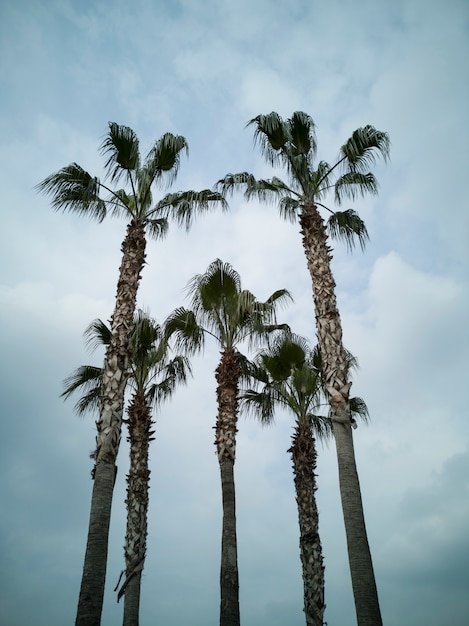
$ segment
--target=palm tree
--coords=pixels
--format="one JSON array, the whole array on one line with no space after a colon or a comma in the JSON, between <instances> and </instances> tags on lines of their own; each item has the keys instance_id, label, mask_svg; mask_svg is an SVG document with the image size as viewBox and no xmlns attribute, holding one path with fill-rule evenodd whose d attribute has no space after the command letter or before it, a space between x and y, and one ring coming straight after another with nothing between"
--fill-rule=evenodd
<instances>
[{"instance_id":1,"label":"palm tree","mask_svg":"<svg viewBox=\"0 0 469 626\"><path fill-rule=\"evenodd\" d=\"M341 496L354 598L359 626L380 626L382 622L370 550L368 542L353 444L351 411L349 397L351 383L348 378L346 353L342 340L342 327L335 294L335 283L331 269L332 254L329 244L329 236L344 240L350 249L358 239L361 248L365 246L368 236L365 224L354 210L334 211L323 203L331 190L338 206L346 198L354 199L367 193L376 194L378 189L377 179L368 169L378 157L389 158L389 136L369 125L356 130L340 149L338 158L332 165L324 161L315 162L317 148L314 123L311 117L302 112L295 112L290 119L283 120L276 112L252 118L249 124L254 126L254 137L263 155L272 166L284 166L289 177L288 184L277 177L257 180L249 173L229 174L218 183L218 189L226 194L238 187L244 188L246 197L279 202L280 216L300 224L304 251L312 281L318 341L323 361L323 374L327 387L333 433L336 442ZM326 225L321 214L321 209L330 214Z\"/></svg>"},{"instance_id":2,"label":"palm tree","mask_svg":"<svg viewBox=\"0 0 469 626\"><path fill-rule=\"evenodd\" d=\"M324 598L324 569L315 494L317 489L315 472L317 456L314 433L321 439L331 435L331 422L329 418L316 414L324 398L321 357L318 348L311 350L306 340L295 335L286 334L277 336L268 349L260 353L250 371L255 388L246 390L242 395L243 406L266 424L272 424L276 407L284 408L295 416L295 426L292 438L292 445L288 451L292 457L300 534L300 555L302 566L304 593L304 609L307 626L323 626L325 605ZM351 398L352 413L367 416L366 404L359 398ZM349 365L355 364L350 354Z\"/></svg>"},{"instance_id":3,"label":"palm tree","mask_svg":"<svg viewBox=\"0 0 469 626\"><path fill-rule=\"evenodd\" d=\"M191 300L191 309L177 308L165 322L167 336L174 336L176 349L193 353L202 349L207 335L213 337L220 345L221 357L216 371L218 412L215 430L215 442L220 470L222 493L223 514L220 583L220 626L240 626L235 497L234 468L236 449L239 382L247 359L239 351L240 344L246 340L252 345L268 332L280 327L276 325L276 306L290 297L286 290L275 291L265 302L259 302L251 292L241 289L240 275L228 264L218 259L211 263L204 274L197 275L187 284Z\"/></svg>"},{"instance_id":4,"label":"palm tree","mask_svg":"<svg viewBox=\"0 0 469 626\"><path fill-rule=\"evenodd\" d=\"M187 151L187 143L184 137L167 133L157 140L142 163L138 139L132 128L109 122L109 131L102 144L101 151L107 158L105 164L106 178L115 183L124 178L128 189L115 189L90 174L77 164L73 163L50 175L37 186L40 191L51 195L53 209L76 212L101 221L109 214L128 219L127 233L122 245L122 260L119 272L114 312L111 321L111 336L105 357L99 417L97 422L96 457L88 536L75 626L100 626L105 582L110 516L116 469L116 459L120 441L126 381L131 355L130 337L139 281L145 260L146 233L155 238L164 236L167 230L167 219L170 215L177 221L189 227L195 210L206 210L219 201L226 207L219 194L206 190L169 193L154 205L152 199L152 187L172 184L178 172L181 154Z\"/></svg>"},{"instance_id":5,"label":"palm tree","mask_svg":"<svg viewBox=\"0 0 469 626\"><path fill-rule=\"evenodd\" d=\"M127 410L128 440L130 444L130 466L127 478L127 523L125 547L125 579L118 593L118 601L124 594L124 626L136 626L139 622L140 587L146 552L149 479L148 459L149 445L153 438L152 407L158 408L162 402L170 397L179 383L185 383L190 367L187 357L179 356L170 359L168 346L160 326L146 314L139 310L134 320L132 336L132 355L128 380L128 385L132 390L132 396ZM81 366L64 381L65 389L62 396L66 398L78 391L83 393L75 407L78 414L98 410L103 378L103 369L91 366ZM111 339L111 330L102 320L95 320L85 332L89 344L94 348L100 345L108 346Z\"/></svg>"}]
</instances>

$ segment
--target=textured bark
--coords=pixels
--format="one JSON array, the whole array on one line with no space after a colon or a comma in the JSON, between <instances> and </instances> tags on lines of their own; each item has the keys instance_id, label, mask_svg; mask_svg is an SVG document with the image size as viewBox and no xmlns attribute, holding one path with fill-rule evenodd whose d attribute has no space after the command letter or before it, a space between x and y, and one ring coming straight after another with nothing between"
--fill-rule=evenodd
<instances>
[{"instance_id":1,"label":"textured bark","mask_svg":"<svg viewBox=\"0 0 469 626\"><path fill-rule=\"evenodd\" d=\"M335 282L332 275L330 264L332 257L331 250L327 243L327 235L322 218L313 204L304 204L300 220L303 242L308 268L312 279L318 340L321 352L323 372L329 392L330 416L332 422L338 460L340 490L347 541L350 568L358 626L381 626L382 622L376 585L371 556L367 536L353 445L349 399L350 383L347 378L347 365L342 340L342 327L335 294Z\"/></svg>"},{"instance_id":2,"label":"textured bark","mask_svg":"<svg viewBox=\"0 0 469 626\"><path fill-rule=\"evenodd\" d=\"M320 543L318 513L315 495L317 489L315 473L317 456L315 446L315 442L309 425L298 422L292 439L292 446L289 451L292 457L300 533L300 555L302 566L304 593L304 609L307 626L323 626L323 620L325 607L324 600L324 571L321 542Z\"/></svg>"},{"instance_id":3,"label":"textured bark","mask_svg":"<svg viewBox=\"0 0 469 626\"><path fill-rule=\"evenodd\" d=\"M236 441L238 405L238 383L240 375L240 369L236 353L231 350L226 350L222 354L220 363L216 371L218 410L215 441L219 461L222 491L223 515L220 582L220 626L239 626L240 622L239 601L239 586L237 554L236 520L235 497L234 468L236 449Z\"/></svg>"},{"instance_id":4,"label":"textured bark","mask_svg":"<svg viewBox=\"0 0 469 626\"><path fill-rule=\"evenodd\" d=\"M134 396L128 410L128 425L130 449L130 467L127 479L127 522L125 551L126 577L118 595L118 600L125 593L123 626L139 626L139 612L141 573L143 569L146 553L146 549L150 472L148 468L149 444L152 438L151 408L147 403L143 391L137 391Z\"/></svg>"},{"instance_id":5,"label":"textured bark","mask_svg":"<svg viewBox=\"0 0 469 626\"><path fill-rule=\"evenodd\" d=\"M103 378L103 391L101 401L99 418L96 423L97 429L93 492L91 505L88 537L75 626L100 626L105 583L108 537L113 492L116 470L116 461L120 440L124 402L124 394L130 355L130 339L139 281L145 258L145 233L143 225L132 222L128 227L126 236L122 245L123 256L120 268L114 312L111 322L111 340L105 356Z\"/></svg>"}]
</instances>

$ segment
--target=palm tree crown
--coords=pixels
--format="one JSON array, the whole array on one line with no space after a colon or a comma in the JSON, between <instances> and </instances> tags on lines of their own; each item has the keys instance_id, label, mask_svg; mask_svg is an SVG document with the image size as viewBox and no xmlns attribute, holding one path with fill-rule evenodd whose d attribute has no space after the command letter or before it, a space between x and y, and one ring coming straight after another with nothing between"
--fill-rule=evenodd
<instances>
[{"instance_id":1,"label":"palm tree crown","mask_svg":"<svg viewBox=\"0 0 469 626\"><path fill-rule=\"evenodd\" d=\"M92 176L77 163L73 163L50 175L37 186L38 190L52 196L52 207L57 210L67 210L92 217L101 222L107 215L123 217L146 226L149 234L155 238L167 233L167 218L170 214L178 223L190 226L195 211L207 210L216 202L220 202L222 207L226 208L226 201L217 193L210 190L169 193L153 205L152 186L163 188L170 186L176 178L179 170L181 155L188 152L188 144L184 137L167 133L157 140L143 160L140 153L139 141L135 132L129 127L110 122L108 132L99 150L106 157L104 178L113 184L123 180L127 187L115 189L95 176Z\"/></svg>"},{"instance_id":2,"label":"palm tree crown","mask_svg":"<svg viewBox=\"0 0 469 626\"><path fill-rule=\"evenodd\" d=\"M217 188L225 194L240 186L244 188L247 199L254 197L268 201L278 201L281 216L291 221L296 221L304 204L311 203L322 207L329 213L328 228L332 237L342 239L352 249L357 239L362 249L369 238L365 224L354 210L335 211L323 203L332 190L335 202L340 206L346 197L353 200L368 193L375 194L379 191L376 178L368 169L380 155L388 160L390 143L387 133L377 130L370 125L357 129L341 147L336 161L332 164L322 161L315 163L317 147L314 119L302 111L294 113L290 119L283 120L276 112L255 117L247 123L254 126L254 139L268 163L275 167L282 166L287 170L288 184L277 177L257 180L249 173L229 174L217 183Z\"/></svg>"}]
</instances>

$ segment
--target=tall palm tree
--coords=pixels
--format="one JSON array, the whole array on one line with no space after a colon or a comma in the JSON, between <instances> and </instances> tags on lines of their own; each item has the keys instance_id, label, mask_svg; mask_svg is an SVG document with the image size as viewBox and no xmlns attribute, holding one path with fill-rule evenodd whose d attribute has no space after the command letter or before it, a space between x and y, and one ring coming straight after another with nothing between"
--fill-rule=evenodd
<instances>
[{"instance_id":1,"label":"tall palm tree","mask_svg":"<svg viewBox=\"0 0 469 626\"><path fill-rule=\"evenodd\" d=\"M357 240L361 247L365 246L368 236L365 224L354 210L335 211L325 204L329 192L333 192L335 202L340 205L345 198L354 199L367 193L376 194L378 189L377 179L369 169L378 157L388 158L390 142L387 134L369 125L356 130L340 149L338 159L332 164L322 161L315 163L317 149L314 122L305 112L295 112L291 118L284 120L276 112L252 118L249 124L254 126L254 137L263 155L271 165L285 167L288 177L288 184L277 177L257 180L249 173L230 174L218 183L218 189L226 194L238 187L244 188L246 197L278 202L281 216L300 224L304 251L312 281L317 333L322 358L338 461L340 488L354 598L359 626L380 626L382 622L376 585L366 528L353 444L351 412L349 398L351 383L348 378L346 353L342 340L342 327L335 294L335 283L331 269L332 257L329 236L344 240L351 249ZM321 209L330 215L326 225Z\"/></svg>"},{"instance_id":2,"label":"tall palm tree","mask_svg":"<svg viewBox=\"0 0 469 626\"><path fill-rule=\"evenodd\" d=\"M322 439L331 435L331 423L330 418L317 414L324 400L321 357L318 348L311 350L305 338L289 334L283 334L276 337L267 350L260 353L250 370L254 388L246 390L242 395L243 406L266 424L272 423L276 408L284 408L295 416L295 425L289 452L292 458L300 534L300 556L302 567L304 594L304 609L307 626L323 626L325 605L324 598L324 569L319 529L319 522L315 493L317 489L316 474L317 455L314 435ZM359 398L351 398L352 413L367 416L366 404ZM349 366L355 365L353 358L349 354Z\"/></svg>"},{"instance_id":3,"label":"tall palm tree","mask_svg":"<svg viewBox=\"0 0 469 626\"><path fill-rule=\"evenodd\" d=\"M235 497L234 467L236 451L239 382L247 359L239 351L240 344L246 340L252 345L271 331L279 327L276 323L276 306L290 297L286 290L275 291L265 302L259 302L251 292L241 289L240 275L228 264L218 259L211 263L204 274L197 275L188 283L188 291L191 298L191 309L177 308L165 322L167 336L174 336L176 349L193 353L202 349L207 335L213 337L220 345L221 357L216 371L218 411L215 432L215 439L221 479L223 512L220 583L220 626L240 626Z\"/></svg>"},{"instance_id":4,"label":"tall palm tree","mask_svg":"<svg viewBox=\"0 0 469 626\"><path fill-rule=\"evenodd\" d=\"M179 355L169 359L169 349L160 326L145 313L140 310L135 316L131 340L132 356L129 369L128 386L133 392L127 411L128 439L130 446L130 466L127 478L127 523L125 547L125 579L118 593L118 601L124 594L124 626L137 626L139 622L140 590L142 573L146 554L149 478L148 457L149 445L153 438L152 408L157 408L172 395L177 385L186 381L190 366L187 358ZM66 398L78 391L83 394L75 405L77 413L81 415L88 411L98 411L103 380L103 368L82 365L64 381L65 388L62 396ZM108 346L111 339L111 329L101 320L95 320L85 332L89 344L94 348L100 345Z\"/></svg>"},{"instance_id":5,"label":"tall palm tree","mask_svg":"<svg viewBox=\"0 0 469 626\"><path fill-rule=\"evenodd\" d=\"M188 227L195 211L204 211L219 202L226 206L219 194L207 190L170 193L153 205L152 188L172 184L178 172L181 154L187 151L187 143L184 137L167 133L157 140L142 162L138 138L131 128L109 122L109 130L100 149L106 157L105 167L107 184L92 176L78 164L73 163L50 175L37 186L38 190L51 196L53 209L76 212L101 221L109 214L128 219L127 233L122 245L122 256L114 310L111 321L111 337L105 357L99 417L97 422L96 459L87 544L75 626L100 626L105 582L110 518L124 403L124 392L131 354L130 337L139 281L145 260L146 233L156 238L166 235L168 215ZM126 182L126 189L109 186L122 180Z\"/></svg>"}]
</instances>

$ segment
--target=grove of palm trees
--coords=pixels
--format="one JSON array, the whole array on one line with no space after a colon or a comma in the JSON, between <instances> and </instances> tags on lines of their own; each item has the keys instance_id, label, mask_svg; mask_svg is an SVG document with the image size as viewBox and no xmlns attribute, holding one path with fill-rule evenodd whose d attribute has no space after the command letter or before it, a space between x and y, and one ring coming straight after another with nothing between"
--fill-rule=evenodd
<instances>
[{"instance_id":1,"label":"grove of palm trees","mask_svg":"<svg viewBox=\"0 0 469 626\"><path fill-rule=\"evenodd\" d=\"M116 588L117 600L123 599L123 626L138 626L145 558L152 547L148 542L150 486L149 453L153 439L158 439L158 422L165 419L165 407L182 383L197 395L197 379L191 380L190 356L203 354L205 345L213 341L220 354L218 362L213 362L213 392L217 401L217 413L213 418L215 452L213 472L219 471L221 491L218 503L221 514L219 597L219 626L239 626L242 576L237 539L236 494L236 447L243 414L256 416L261 425L275 422L279 411L293 416L290 441L285 441L293 466L292 488L297 505L299 554L298 567L302 570L305 625L323 626L326 603L340 602L340 597L328 598L324 575L328 559L321 546L321 515L316 502L316 492L321 489L320 452L315 441L330 438L335 444L348 560L358 626L381 626L382 619L355 456L354 435L358 417L368 418L365 401L351 395L351 374L355 361L346 348L332 270L332 239L345 243L351 253L356 245L364 251L369 233L358 212L360 198L378 192L378 182L371 170L377 159L389 159L389 135L369 125L356 129L340 148L333 164L318 159L314 120L301 110L286 119L274 112L253 118L247 125L254 131L254 142L273 171L269 179L246 172L226 174L215 184L199 191L168 191L174 184L188 143L184 137L165 132L142 157L138 137L131 128L111 122L101 147L105 174L103 181L73 162L39 182L37 189L50 196L54 210L77 213L101 223L108 216L126 219L127 225L113 311L109 311L110 325L96 319L84 333L90 346L106 349L103 363L80 366L74 373L64 372L64 398L80 393L75 412L97 414L89 526L76 614L76 626L100 626L104 601L117 601L104 596L109 551L122 548L108 543L112 509L125 502L128 509L122 577ZM196 258L186 288L189 300L157 323L138 301L140 283L144 281L147 246L156 245L172 225L190 227L200 213L229 211L229 200L240 191L247 200L275 204L281 217L298 225L312 287L310 335L303 339L282 320L282 306L295 307L295 294L282 284L263 302L250 292L239 274L224 257L224 251L206 268L198 267ZM130 453L127 494L114 493L120 443L123 429L127 431ZM258 263L267 274L270 259L262 258ZM342 208L345 201L354 203L358 208ZM158 602L158 589L152 591L152 602ZM156 190L163 192L154 200Z\"/></svg>"}]
</instances>

